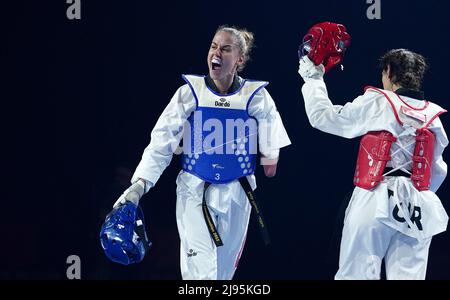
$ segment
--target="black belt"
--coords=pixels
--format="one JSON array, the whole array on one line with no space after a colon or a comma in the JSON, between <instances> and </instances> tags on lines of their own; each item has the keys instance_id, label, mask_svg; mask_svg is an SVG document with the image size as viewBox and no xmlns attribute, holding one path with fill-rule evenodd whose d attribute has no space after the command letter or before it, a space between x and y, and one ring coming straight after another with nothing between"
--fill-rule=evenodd
<instances>
[{"instance_id":1,"label":"black belt","mask_svg":"<svg viewBox=\"0 0 450 300\"><path fill-rule=\"evenodd\" d=\"M249 201L257 216L258 223L260 228L263 240L266 246L270 243L270 239L265 221L264 220L263 215L255 196L253 191L249 183L247 178L245 176L238 179L246 194ZM205 198L207 188L212 184L208 182L205 182L203 194L202 209L206 224L209 232L216 246L218 247L224 245L217 230L215 226L206 203L206 196Z\"/></svg>"},{"instance_id":2,"label":"black belt","mask_svg":"<svg viewBox=\"0 0 450 300\"><path fill-rule=\"evenodd\" d=\"M391 173L385 176L399 176L408 177L408 179L411 175L406 172L403 171L399 169ZM394 169L390 167L386 167L384 171L384 173L387 173Z\"/></svg>"}]
</instances>

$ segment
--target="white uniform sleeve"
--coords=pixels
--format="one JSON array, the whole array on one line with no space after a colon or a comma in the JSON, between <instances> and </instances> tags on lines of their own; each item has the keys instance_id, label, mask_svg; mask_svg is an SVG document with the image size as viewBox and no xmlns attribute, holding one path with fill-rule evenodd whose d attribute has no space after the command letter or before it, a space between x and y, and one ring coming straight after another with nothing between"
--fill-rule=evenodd
<instances>
[{"instance_id":1,"label":"white uniform sleeve","mask_svg":"<svg viewBox=\"0 0 450 300\"><path fill-rule=\"evenodd\" d=\"M313 127L325 132L347 138L353 138L364 134L373 129L374 124L373 120L380 117L380 114L387 111L392 112L386 106L387 101L379 101L380 97L375 93L371 93L367 92L363 95L358 97L354 100L343 105L334 105L329 98L325 82L321 79L311 79L306 81L302 88L302 92L305 104L305 109L310 123Z\"/></svg>"},{"instance_id":2,"label":"white uniform sleeve","mask_svg":"<svg viewBox=\"0 0 450 300\"><path fill-rule=\"evenodd\" d=\"M146 187L146 191L156 183L165 169L170 163L174 152L177 148L183 136L183 130L186 120L195 109L196 104L195 99L188 85L186 84L179 88L159 118L151 133L151 139L149 144L144 151L140 162L136 169L131 181L136 182L139 178L145 179L150 186Z\"/></svg>"},{"instance_id":3,"label":"white uniform sleeve","mask_svg":"<svg viewBox=\"0 0 450 300\"><path fill-rule=\"evenodd\" d=\"M447 173L447 165L444 161L442 155L444 149L448 146L449 142L445 131L439 118L436 118L428 129L432 130L436 137L436 142L434 152L434 156L435 160L433 161L432 168L431 184L430 189L431 191L436 192L446 177Z\"/></svg>"},{"instance_id":4,"label":"white uniform sleeve","mask_svg":"<svg viewBox=\"0 0 450 300\"><path fill-rule=\"evenodd\" d=\"M259 151L268 159L277 159L279 155L279 149L287 146L291 144L291 142L284 126L280 115L272 98L266 89L262 88L254 97L251 102L248 109L249 115L255 117L258 122L258 129Z\"/></svg>"}]
</instances>

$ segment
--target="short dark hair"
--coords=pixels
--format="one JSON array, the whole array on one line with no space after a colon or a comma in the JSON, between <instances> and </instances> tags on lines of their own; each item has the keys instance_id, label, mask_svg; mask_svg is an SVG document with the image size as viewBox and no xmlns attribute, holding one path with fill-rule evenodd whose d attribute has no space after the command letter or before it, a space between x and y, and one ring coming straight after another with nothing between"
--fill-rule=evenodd
<instances>
[{"instance_id":1,"label":"short dark hair","mask_svg":"<svg viewBox=\"0 0 450 300\"><path fill-rule=\"evenodd\" d=\"M388 67L390 71L390 79L393 83L405 88L416 90L420 90L424 74L428 67L426 60L423 56L406 49L394 49L389 51L380 58L380 66L383 71L387 71Z\"/></svg>"}]
</instances>

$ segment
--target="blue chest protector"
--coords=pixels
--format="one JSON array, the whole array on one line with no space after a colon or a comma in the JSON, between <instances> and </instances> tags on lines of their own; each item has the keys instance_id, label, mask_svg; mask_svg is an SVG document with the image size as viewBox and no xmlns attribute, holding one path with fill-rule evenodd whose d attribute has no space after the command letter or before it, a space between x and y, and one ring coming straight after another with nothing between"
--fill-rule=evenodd
<instances>
[{"instance_id":1,"label":"blue chest protector","mask_svg":"<svg viewBox=\"0 0 450 300\"><path fill-rule=\"evenodd\" d=\"M210 89L206 84L204 76L184 75L183 78L189 85L197 103L196 109L188 119L188 123L185 127L183 142L183 149L182 164L183 170L211 183L227 183L244 176L253 174L256 166L258 128L256 119L247 114L249 105L256 93L268 84L267 82L244 80L240 88L233 93L224 95L218 94Z\"/></svg>"}]
</instances>

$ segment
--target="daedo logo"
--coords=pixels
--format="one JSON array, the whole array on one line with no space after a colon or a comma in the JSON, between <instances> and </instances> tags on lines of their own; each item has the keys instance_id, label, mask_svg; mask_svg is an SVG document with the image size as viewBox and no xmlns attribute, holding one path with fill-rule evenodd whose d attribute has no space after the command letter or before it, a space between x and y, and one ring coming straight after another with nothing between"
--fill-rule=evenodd
<instances>
[{"instance_id":1,"label":"daedo logo","mask_svg":"<svg viewBox=\"0 0 450 300\"><path fill-rule=\"evenodd\" d=\"M215 101L215 106L222 107L230 107L230 102L228 101L224 98L221 98L217 101Z\"/></svg>"}]
</instances>

